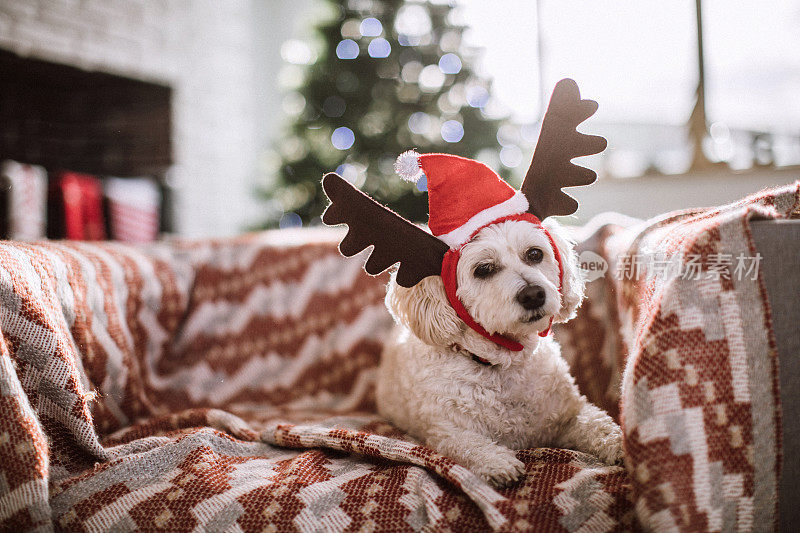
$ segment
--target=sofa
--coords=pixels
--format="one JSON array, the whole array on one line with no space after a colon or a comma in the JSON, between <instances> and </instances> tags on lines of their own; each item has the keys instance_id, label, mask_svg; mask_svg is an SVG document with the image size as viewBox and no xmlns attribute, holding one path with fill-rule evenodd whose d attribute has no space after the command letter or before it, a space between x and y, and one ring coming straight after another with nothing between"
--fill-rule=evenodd
<instances>
[{"instance_id":1,"label":"sofa","mask_svg":"<svg viewBox=\"0 0 800 533\"><path fill-rule=\"evenodd\" d=\"M361 258L343 259L335 246L343 232L336 229L281 230L218 240L169 240L146 246L65 241L0 243L0 528L7 530L121 531L144 530L199 531L514 531L745 530L778 528L787 497L783 473L782 403L794 404L778 350L795 342L791 326L773 318L768 293L781 291L781 274L749 267L758 257L757 241L769 249L769 224L800 219L800 182L721 207L673 213L644 222L608 216L575 231L582 259L595 265L579 317L553 331L584 395L620 420L625 440L625 465L608 467L590 455L570 450L543 448L518 451L527 471L519 485L495 490L460 465L411 439L376 414L373 384L382 344L394 324L382 304L387 274L372 278L363 272Z\"/></svg>"}]
</instances>

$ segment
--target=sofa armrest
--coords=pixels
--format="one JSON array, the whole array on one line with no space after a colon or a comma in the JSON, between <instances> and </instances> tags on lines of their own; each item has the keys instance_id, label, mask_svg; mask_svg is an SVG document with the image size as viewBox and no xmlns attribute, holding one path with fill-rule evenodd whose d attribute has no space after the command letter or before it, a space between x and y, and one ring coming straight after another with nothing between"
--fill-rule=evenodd
<instances>
[{"instance_id":1,"label":"sofa armrest","mask_svg":"<svg viewBox=\"0 0 800 533\"><path fill-rule=\"evenodd\" d=\"M798 330L800 319L800 220L764 220L751 223L752 236L758 251L762 255L761 270L770 305L772 322L779 362L779 376L782 411L783 455L779 493L781 530L790 530L800 522L800 396L797 392L797 385L800 381L800 334Z\"/></svg>"},{"instance_id":2,"label":"sofa armrest","mask_svg":"<svg viewBox=\"0 0 800 533\"><path fill-rule=\"evenodd\" d=\"M638 518L645 528L686 530L733 529L748 523L777 528L780 494L782 445L779 376L780 360L776 352L771 310L760 269L768 262L759 260L751 225L761 220L790 219L799 212L800 182L779 189L765 190L727 206L671 213L647 222L645 226L620 237L616 244L617 272L623 273L617 291L623 333L629 352L622 381L621 418L625 438L626 464L632 476Z\"/></svg>"}]
</instances>

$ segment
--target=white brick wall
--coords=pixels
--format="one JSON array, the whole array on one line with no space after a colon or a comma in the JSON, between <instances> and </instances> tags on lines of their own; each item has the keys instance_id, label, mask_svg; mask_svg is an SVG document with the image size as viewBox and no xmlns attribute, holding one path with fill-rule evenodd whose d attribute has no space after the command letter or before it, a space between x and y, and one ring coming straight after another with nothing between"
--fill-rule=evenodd
<instances>
[{"instance_id":1,"label":"white brick wall","mask_svg":"<svg viewBox=\"0 0 800 533\"><path fill-rule=\"evenodd\" d=\"M263 26L257 30L253 20L254 4L260 0L0 0L0 47L20 54L69 64L91 70L100 70L135 78L166 83L173 87L173 132L175 164L172 180L176 188L176 223L178 232L187 236L231 235L257 220L259 207L252 193L256 176L256 162L263 140L263 128L257 128L256 117L264 114L257 99L260 91L255 82L256 53L273 53L255 49L254 31L271 31Z\"/></svg>"}]
</instances>

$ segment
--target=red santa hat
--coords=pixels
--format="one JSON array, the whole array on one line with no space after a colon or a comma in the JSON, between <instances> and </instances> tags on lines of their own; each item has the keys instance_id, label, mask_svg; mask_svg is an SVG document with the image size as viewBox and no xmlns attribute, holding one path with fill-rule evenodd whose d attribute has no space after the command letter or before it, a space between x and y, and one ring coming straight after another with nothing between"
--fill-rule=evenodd
<instances>
[{"instance_id":1,"label":"red santa hat","mask_svg":"<svg viewBox=\"0 0 800 533\"><path fill-rule=\"evenodd\" d=\"M500 218L526 213L529 207L528 201L523 193L514 189L505 182L489 167L477 161L449 154L419 154L413 151L406 151L398 157L395 164L395 170L405 180L416 182L424 175L427 181L429 208L429 227L432 233L452 249L459 248L480 228Z\"/></svg>"}]
</instances>

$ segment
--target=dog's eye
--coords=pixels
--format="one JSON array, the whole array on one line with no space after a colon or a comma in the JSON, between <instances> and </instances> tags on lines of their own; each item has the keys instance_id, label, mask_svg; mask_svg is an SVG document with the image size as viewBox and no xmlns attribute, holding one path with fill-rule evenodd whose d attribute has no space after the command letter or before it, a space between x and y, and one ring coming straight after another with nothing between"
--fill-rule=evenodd
<instances>
[{"instance_id":1,"label":"dog's eye","mask_svg":"<svg viewBox=\"0 0 800 533\"><path fill-rule=\"evenodd\" d=\"M542 250L535 247L533 247L528 249L525 253L524 258L526 262L531 263L539 263L544 259L544 254Z\"/></svg>"},{"instance_id":2,"label":"dog's eye","mask_svg":"<svg viewBox=\"0 0 800 533\"><path fill-rule=\"evenodd\" d=\"M473 273L475 278L483 279L487 278L491 276L496 273L499 269L495 264L491 263L482 263L475 267Z\"/></svg>"}]
</instances>

